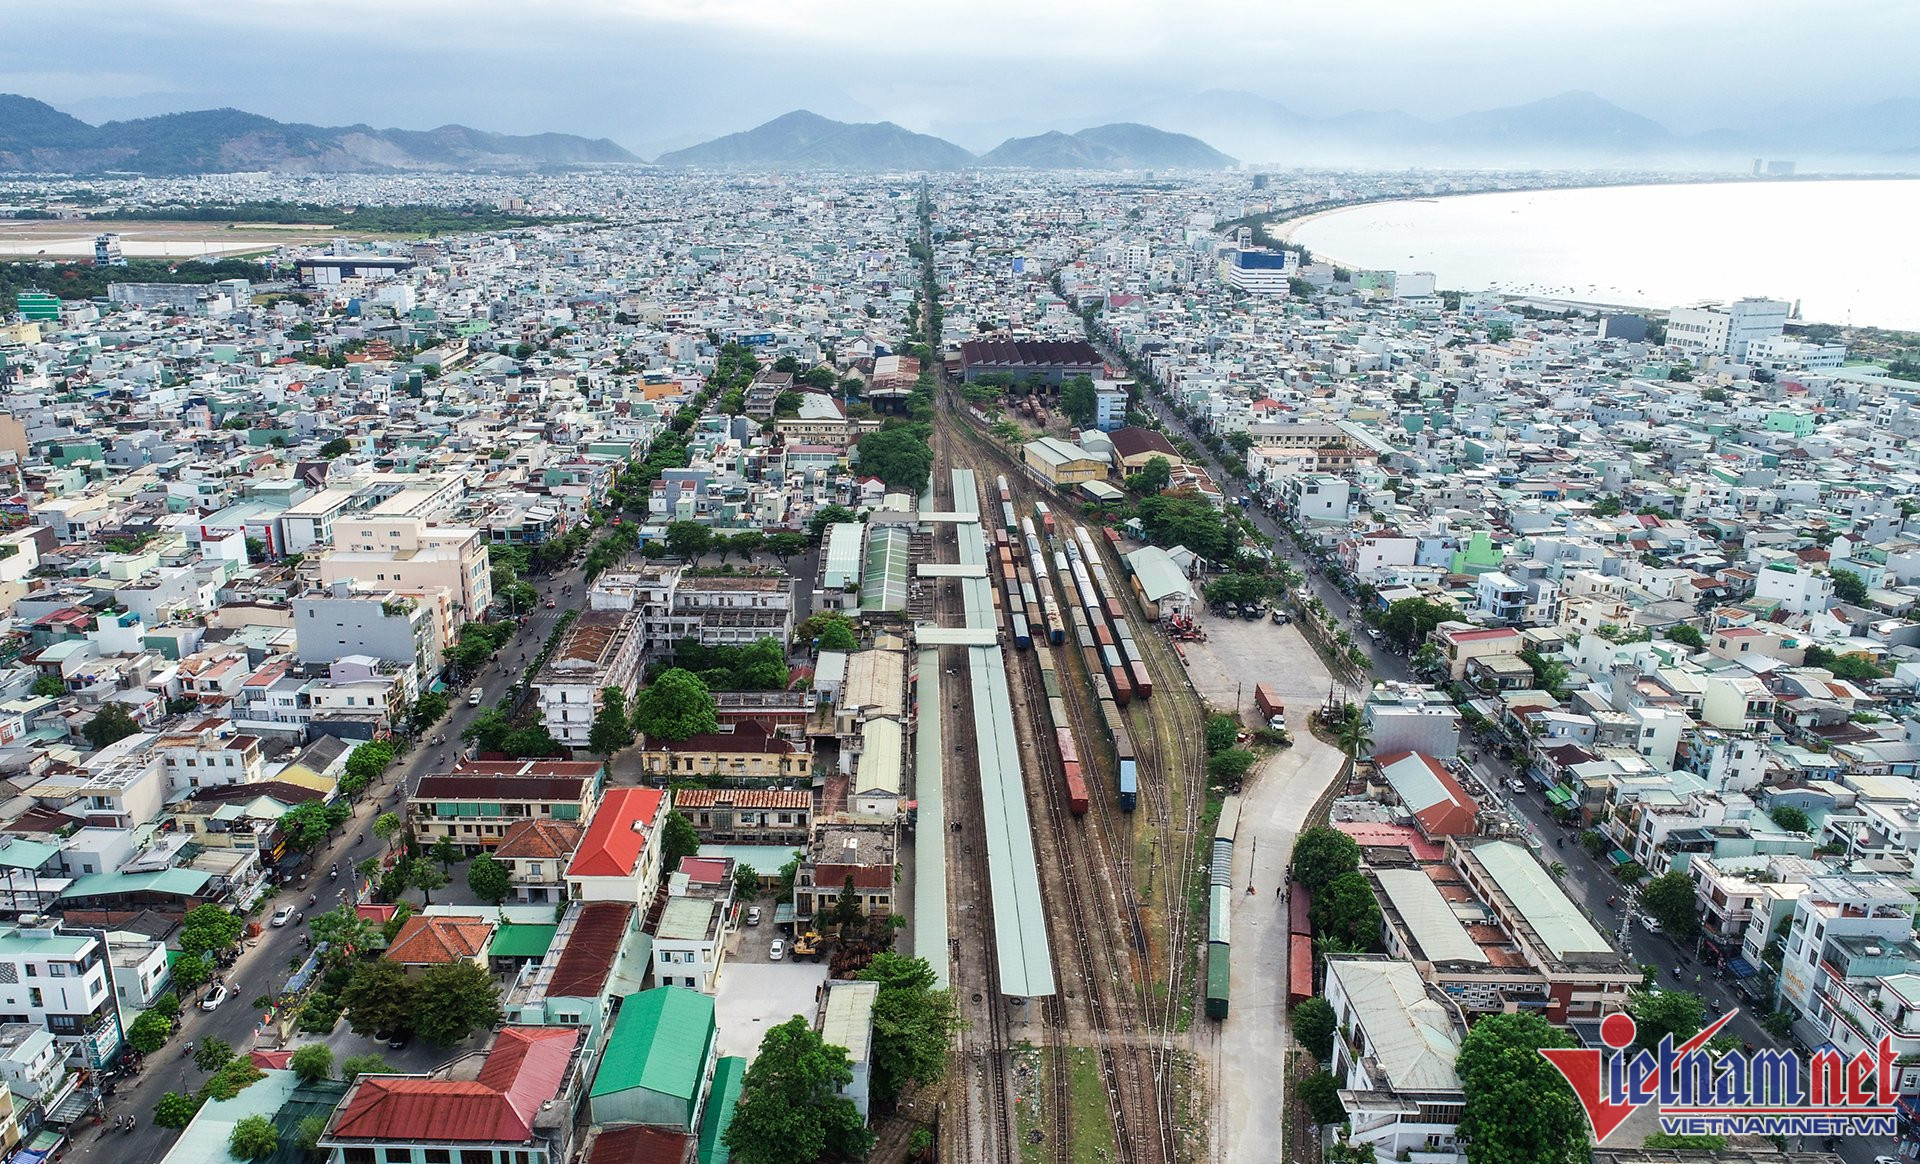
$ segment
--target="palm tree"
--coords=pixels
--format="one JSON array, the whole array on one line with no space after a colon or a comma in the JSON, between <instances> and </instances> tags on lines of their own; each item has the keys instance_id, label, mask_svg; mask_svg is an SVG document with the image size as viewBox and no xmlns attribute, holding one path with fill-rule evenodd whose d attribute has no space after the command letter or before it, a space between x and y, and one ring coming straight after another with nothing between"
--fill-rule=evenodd
<instances>
[{"instance_id":1,"label":"palm tree","mask_svg":"<svg viewBox=\"0 0 1920 1164\"><path fill-rule=\"evenodd\" d=\"M1337 739L1343 752L1356 768L1361 755L1373 744L1370 728L1358 706L1349 704L1337 732Z\"/></svg>"}]
</instances>

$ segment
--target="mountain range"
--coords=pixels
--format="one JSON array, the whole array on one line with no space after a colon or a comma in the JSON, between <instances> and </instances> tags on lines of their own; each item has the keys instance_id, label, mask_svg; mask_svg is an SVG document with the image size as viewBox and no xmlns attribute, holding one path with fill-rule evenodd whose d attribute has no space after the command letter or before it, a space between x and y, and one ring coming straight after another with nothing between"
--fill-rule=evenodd
<instances>
[{"instance_id":1,"label":"mountain range","mask_svg":"<svg viewBox=\"0 0 1920 1164\"><path fill-rule=\"evenodd\" d=\"M1920 167L1920 99L1904 98L1820 111L1781 109L1760 113L1757 126L1682 135L1590 92L1574 91L1527 103L1429 120L1401 111L1359 111L1313 118L1256 93L1212 90L1154 100L1074 129L1032 125L1033 134L1010 137L983 153L889 122L841 122L800 109L744 131L659 154L659 166L754 169L930 170L1002 167L1108 170L1218 169L1246 161L1307 166L1479 166L1624 168L1743 168L1752 158L1793 159L1806 169L1910 171ZM424 131L304 125L226 108L90 124L31 98L0 93L0 171L175 174L248 170L305 172L505 169L592 164L639 164L641 159L611 140L560 134L510 136L454 125Z\"/></svg>"},{"instance_id":2,"label":"mountain range","mask_svg":"<svg viewBox=\"0 0 1920 1164\"><path fill-rule=\"evenodd\" d=\"M207 110L91 125L31 98L0 93L0 170L80 173L122 171L159 175L258 170L309 172L356 172L491 169L598 163L634 163L640 160L612 141L561 134L510 136L450 124L422 132L364 126L326 127L289 123L233 109Z\"/></svg>"}]
</instances>

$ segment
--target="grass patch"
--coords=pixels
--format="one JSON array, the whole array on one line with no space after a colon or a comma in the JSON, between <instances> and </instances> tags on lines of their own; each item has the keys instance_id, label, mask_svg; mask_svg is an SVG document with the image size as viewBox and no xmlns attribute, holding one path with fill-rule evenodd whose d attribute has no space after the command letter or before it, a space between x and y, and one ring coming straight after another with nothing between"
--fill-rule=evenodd
<instances>
[{"instance_id":1,"label":"grass patch","mask_svg":"<svg viewBox=\"0 0 1920 1164\"><path fill-rule=\"evenodd\" d=\"M1036 1086L1033 1095L1022 1094L1015 1110L1016 1133L1022 1164L1043 1164L1051 1155L1044 1135L1052 1125L1052 1115L1049 1109L1052 1093L1052 1057L1038 1055L1029 1044L1023 1044L1016 1061L1026 1061L1034 1064L1037 1069L1035 1076Z\"/></svg>"},{"instance_id":2,"label":"grass patch","mask_svg":"<svg viewBox=\"0 0 1920 1164\"><path fill-rule=\"evenodd\" d=\"M1115 1148L1106 1092L1094 1050L1077 1048L1067 1052L1071 1109L1070 1130L1071 1159L1078 1164L1105 1164L1114 1158Z\"/></svg>"}]
</instances>

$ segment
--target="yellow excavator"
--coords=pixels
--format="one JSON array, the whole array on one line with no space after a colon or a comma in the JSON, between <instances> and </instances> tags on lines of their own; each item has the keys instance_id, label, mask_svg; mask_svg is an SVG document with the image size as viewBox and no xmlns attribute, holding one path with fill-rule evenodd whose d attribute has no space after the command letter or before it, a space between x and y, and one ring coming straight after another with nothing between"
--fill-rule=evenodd
<instances>
[{"instance_id":1,"label":"yellow excavator","mask_svg":"<svg viewBox=\"0 0 1920 1164\"><path fill-rule=\"evenodd\" d=\"M820 934L811 929L796 936L791 949L792 956L796 960L803 958L817 962L819 958L821 938Z\"/></svg>"}]
</instances>

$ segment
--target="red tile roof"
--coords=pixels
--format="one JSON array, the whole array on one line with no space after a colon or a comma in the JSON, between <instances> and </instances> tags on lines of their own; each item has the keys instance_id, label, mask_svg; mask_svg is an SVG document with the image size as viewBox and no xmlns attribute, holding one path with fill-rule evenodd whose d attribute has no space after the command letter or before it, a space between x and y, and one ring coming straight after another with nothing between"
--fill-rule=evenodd
<instances>
[{"instance_id":1,"label":"red tile roof","mask_svg":"<svg viewBox=\"0 0 1920 1164\"><path fill-rule=\"evenodd\" d=\"M522 1143L530 1138L539 1106L563 1091L568 1065L582 1031L574 1027L509 1027L503 1030L474 1082L406 1076L361 1075L329 1130L333 1138L400 1142L445 1141L468 1143Z\"/></svg>"},{"instance_id":2,"label":"red tile roof","mask_svg":"<svg viewBox=\"0 0 1920 1164\"><path fill-rule=\"evenodd\" d=\"M411 916L403 925L386 952L385 958L396 963L419 965L450 964L470 959L485 951L492 937L493 925L479 916Z\"/></svg>"},{"instance_id":3,"label":"red tile roof","mask_svg":"<svg viewBox=\"0 0 1920 1164\"><path fill-rule=\"evenodd\" d=\"M497 858L525 858L562 859L571 857L581 837L581 826L575 822L535 819L522 819L510 825L492 854Z\"/></svg>"},{"instance_id":4,"label":"red tile roof","mask_svg":"<svg viewBox=\"0 0 1920 1164\"><path fill-rule=\"evenodd\" d=\"M695 1142L688 1134L667 1129L640 1125L625 1125L601 1129L584 1164L680 1164L689 1158L689 1151Z\"/></svg>"},{"instance_id":5,"label":"red tile roof","mask_svg":"<svg viewBox=\"0 0 1920 1164\"><path fill-rule=\"evenodd\" d=\"M649 833L662 817L665 797L663 790L630 787L609 790L597 808L587 832L568 869L568 876L630 876L639 866ZM647 831L634 828L636 822L644 824Z\"/></svg>"}]
</instances>

